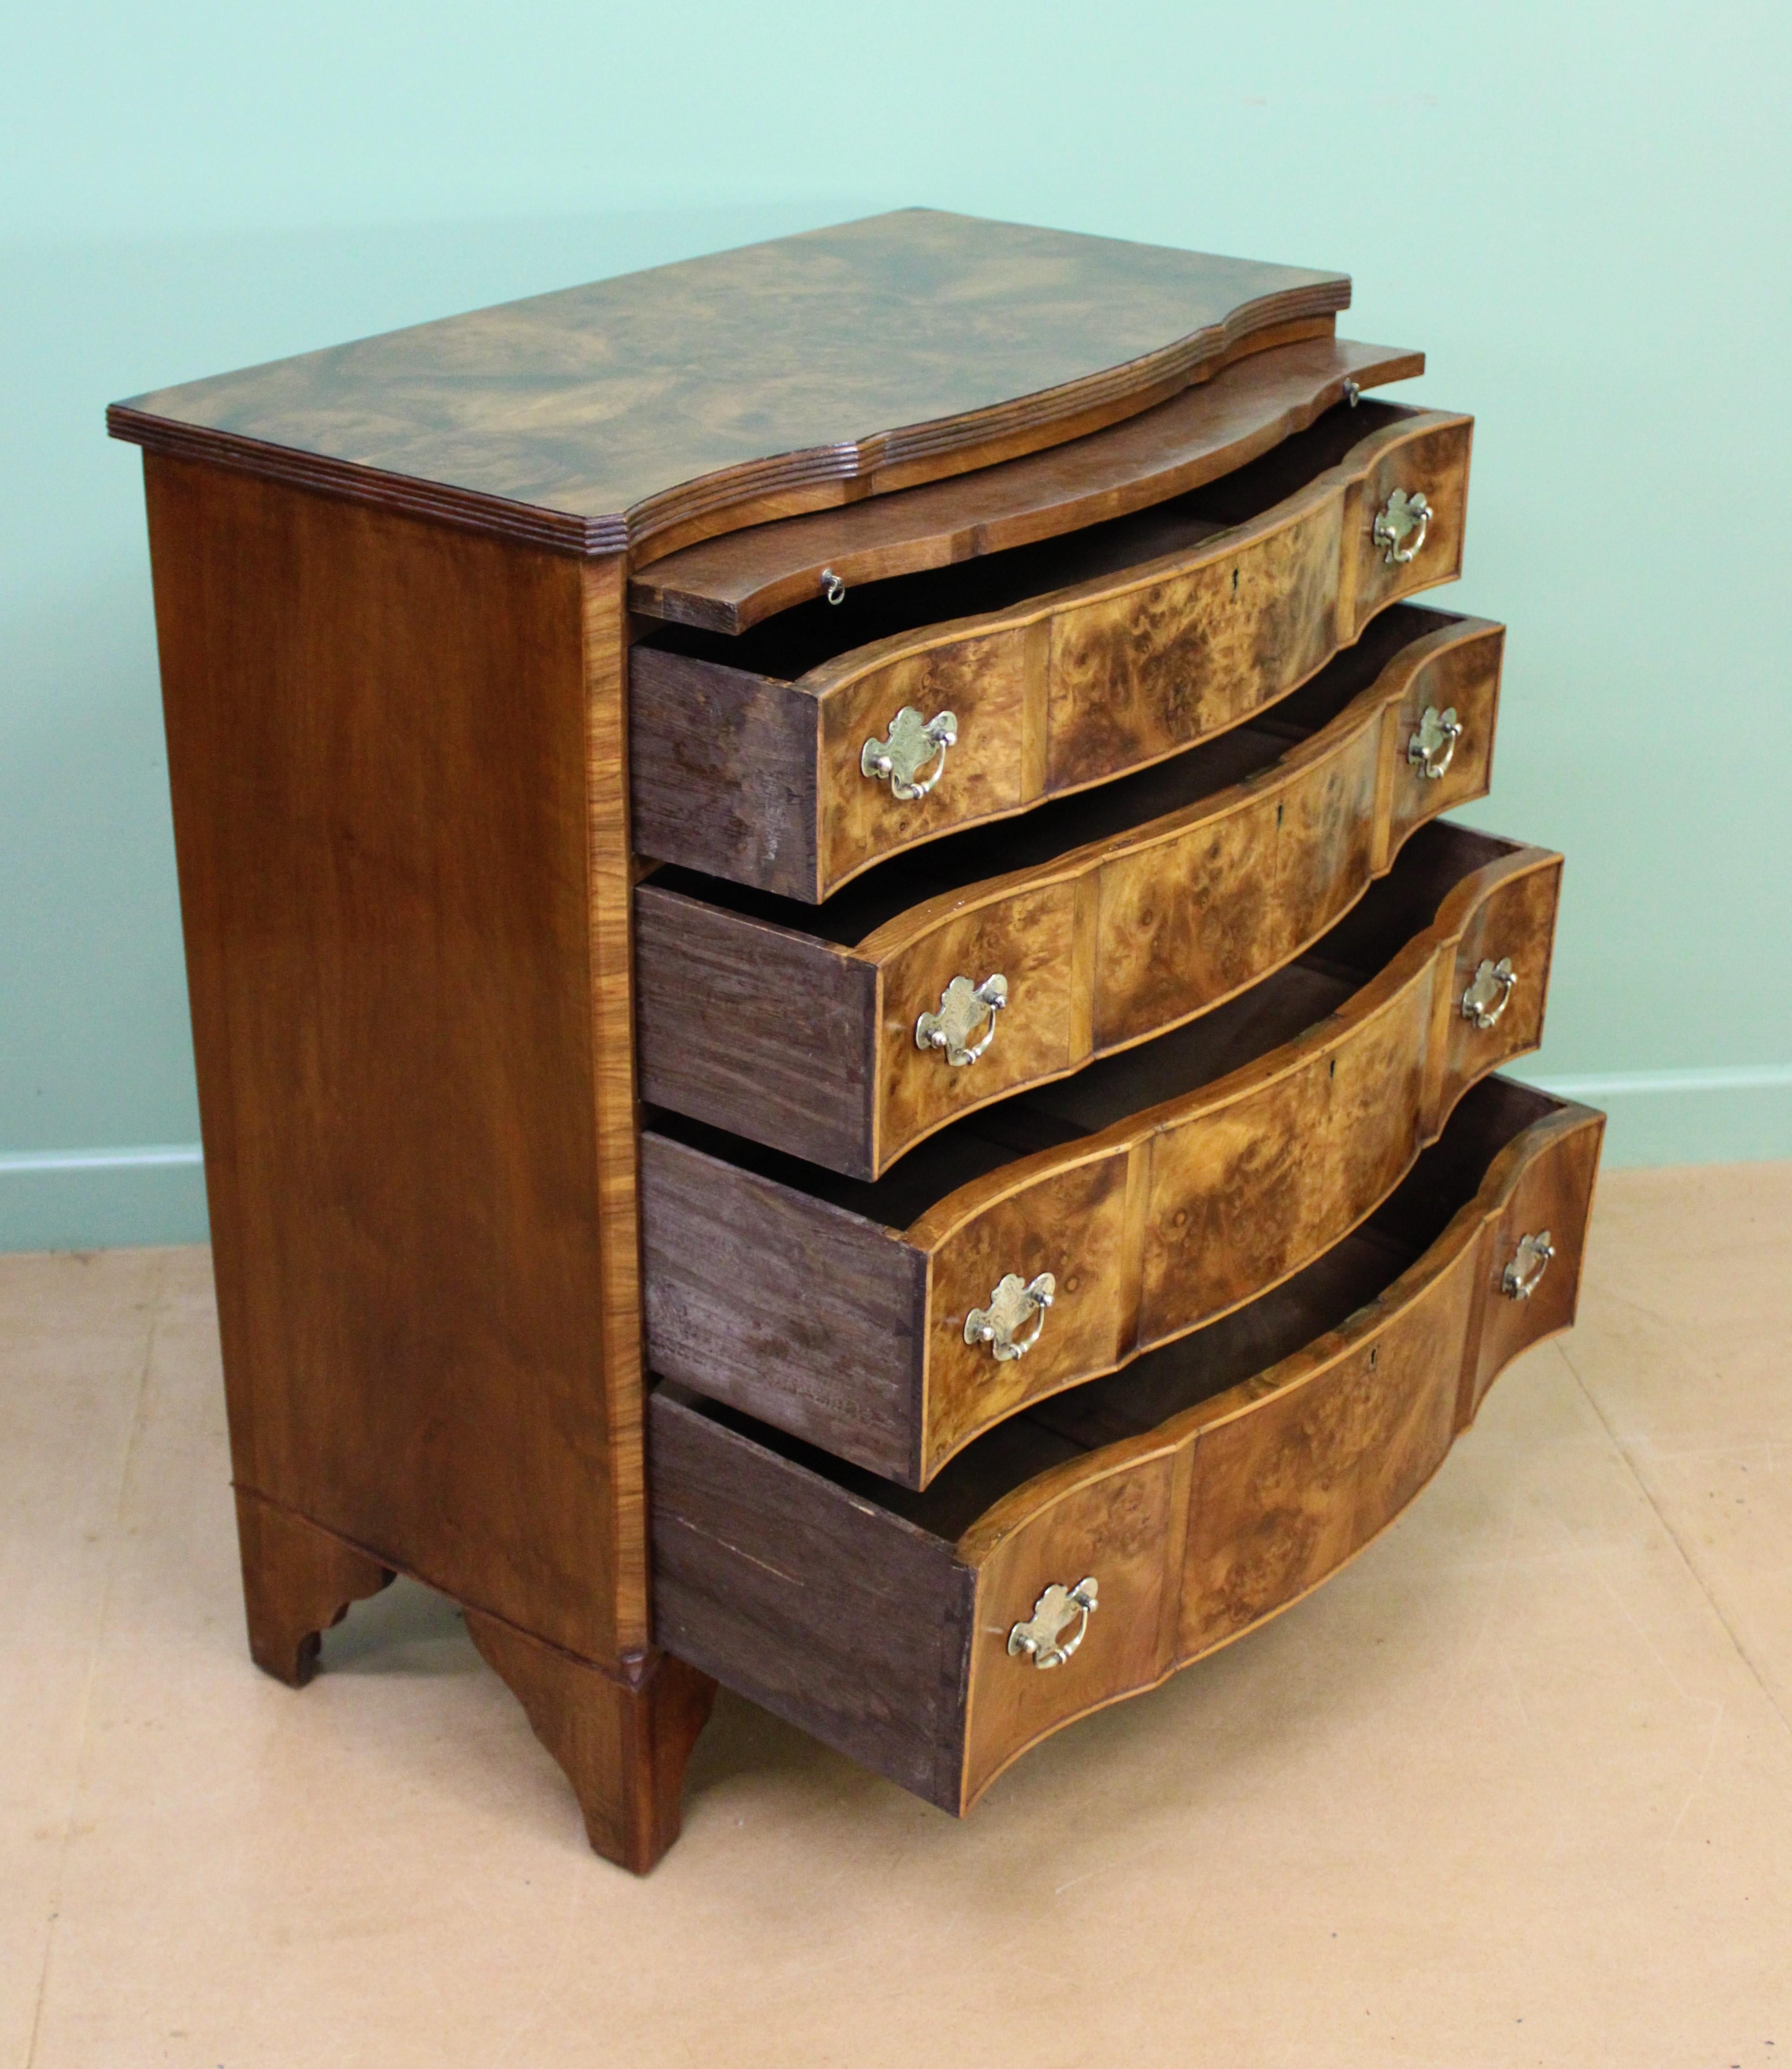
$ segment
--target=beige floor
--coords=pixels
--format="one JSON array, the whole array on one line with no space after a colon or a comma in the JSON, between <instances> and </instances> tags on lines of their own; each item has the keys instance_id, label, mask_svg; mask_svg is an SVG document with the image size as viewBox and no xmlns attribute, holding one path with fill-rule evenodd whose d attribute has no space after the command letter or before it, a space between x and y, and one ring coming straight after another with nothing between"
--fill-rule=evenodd
<instances>
[{"instance_id":1,"label":"beige floor","mask_svg":"<svg viewBox=\"0 0 1792 2069\"><path fill-rule=\"evenodd\" d=\"M1070 1729L1020 1765L959 1826L727 1696L696 1756L682 1843L644 1883L589 1856L560 1777L446 1605L402 1582L329 1637L320 1680L295 1696L251 1671L241 1639L208 1263L202 1251L0 1259L0 2069L580 2065L1211 2064L1252 2068L1792 2063L1792 1165L1608 1176L1603 1186L1580 1329L1512 1368L1433 1487L1387 1537L1312 1602L1163 1690Z\"/></svg>"}]
</instances>

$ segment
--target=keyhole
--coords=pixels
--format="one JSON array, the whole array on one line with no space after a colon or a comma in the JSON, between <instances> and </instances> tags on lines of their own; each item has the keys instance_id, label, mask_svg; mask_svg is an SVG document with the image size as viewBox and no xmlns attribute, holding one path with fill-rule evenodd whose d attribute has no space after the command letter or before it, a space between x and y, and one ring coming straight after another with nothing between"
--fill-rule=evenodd
<instances>
[{"instance_id":1,"label":"keyhole","mask_svg":"<svg viewBox=\"0 0 1792 2069\"><path fill-rule=\"evenodd\" d=\"M1236 565L1232 573L1232 592L1235 598L1238 591L1240 577L1240 569Z\"/></svg>"},{"instance_id":2,"label":"keyhole","mask_svg":"<svg viewBox=\"0 0 1792 2069\"><path fill-rule=\"evenodd\" d=\"M1334 1079L1336 1068L1336 1058L1330 1059L1328 1074L1329 1078Z\"/></svg>"}]
</instances>

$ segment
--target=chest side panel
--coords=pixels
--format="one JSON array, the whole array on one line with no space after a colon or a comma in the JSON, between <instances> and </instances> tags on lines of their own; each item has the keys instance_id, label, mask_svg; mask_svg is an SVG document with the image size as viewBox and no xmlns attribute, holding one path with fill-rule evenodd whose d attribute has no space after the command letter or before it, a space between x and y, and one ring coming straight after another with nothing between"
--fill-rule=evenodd
<instances>
[{"instance_id":1,"label":"chest side panel","mask_svg":"<svg viewBox=\"0 0 1792 2069\"><path fill-rule=\"evenodd\" d=\"M594 926L593 880L606 840L625 871L626 838L618 797L593 819L585 635L590 604L577 563L153 455L148 482L174 812L236 1479L454 1596L600 1660L646 1642L644 1556L623 1545L627 1508L640 1536L638 1439L629 1324L606 1345L605 1244L615 1235L632 1277L633 1134L600 1158L595 988L626 1018L629 982L625 932Z\"/></svg>"}]
</instances>

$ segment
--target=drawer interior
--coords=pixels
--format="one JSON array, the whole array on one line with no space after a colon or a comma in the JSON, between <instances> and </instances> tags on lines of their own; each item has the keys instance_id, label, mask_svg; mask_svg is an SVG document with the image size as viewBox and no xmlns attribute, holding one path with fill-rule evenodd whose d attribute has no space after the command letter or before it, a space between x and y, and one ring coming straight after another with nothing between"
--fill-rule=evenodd
<instances>
[{"instance_id":1,"label":"drawer interior","mask_svg":"<svg viewBox=\"0 0 1792 2069\"><path fill-rule=\"evenodd\" d=\"M1453 614L1397 604L1372 621L1357 645L1342 652L1305 686L1242 727L1109 784L1046 802L1020 818L972 827L874 867L817 906L669 864L653 872L655 885L815 938L854 947L878 928L926 900L959 892L1012 871L1047 866L1088 843L1118 835L1207 799L1272 767L1293 747L1320 731L1377 679L1399 651L1458 619Z\"/></svg>"},{"instance_id":2,"label":"drawer interior","mask_svg":"<svg viewBox=\"0 0 1792 2069\"><path fill-rule=\"evenodd\" d=\"M1076 1075L975 1112L923 1141L876 1181L852 1179L661 1108L650 1109L649 1123L655 1131L891 1228L906 1228L950 1193L1016 1158L1090 1136L1142 1110L1212 1083L1305 1032L1360 990L1433 920L1446 897L1464 877L1512 852L1512 843L1442 821L1418 830L1391 871L1306 954L1204 1017L1091 1063Z\"/></svg>"},{"instance_id":3,"label":"drawer interior","mask_svg":"<svg viewBox=\"0 0 1792 2069\"><path fill-rule=\"evenodd\" d=\"M737 635L674 626L654 634L645 643L788 683L836 657L883 639L1009 606L1152 561L1262 514L1335 465L1369 435L1417 414L1401 406L1364 400L1354 410L1340 404L1256 459L1216 481L1146 508L1065 535L951 565L850 588L837 606L817 598L792 607Z\"/></svg>"},{"instance_id":4,"label":"drawer interior","mask_svg":"<svg viewBox=\"0 0 1792 2069\"><path fill-rule=\"evenodd\" d=\"M1296 1276L1232 1315L1138 1358L1119 1372L1074 1388L1022 1411L971 1443L920 1492L903 1489L721 1405L677 1390L686 1406L948 1542L954 1542L996 1502L1037 1475L1106 1444L1153 1430L1169 1418L1278 1363L1379 1297L1440 1236L1456 1213L1473 1198L1492 1161L1524 1130L1559 1109L1560 1101L1513 1081L1493 1076L1466 1094L1439 1142L1425 1153L1395 1194L1364 1224Z\"/></svg>"}]
</instances>

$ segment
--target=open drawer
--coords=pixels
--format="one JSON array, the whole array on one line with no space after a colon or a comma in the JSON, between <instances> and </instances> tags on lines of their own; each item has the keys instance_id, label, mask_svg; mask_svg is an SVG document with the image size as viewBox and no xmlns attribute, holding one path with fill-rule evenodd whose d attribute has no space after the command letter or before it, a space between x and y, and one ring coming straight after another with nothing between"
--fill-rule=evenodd
<instances>
[{"instance_id":1,"label":"open drawer","mask_svg":"<svg viewBox=\"0 0 1792 2069\"><path fill-rule=\"evenodd\" d=\"M1329 1248L1389 1194L1472 1083L1540 1039L1551 953L1561 858L1442 822L1414 834L1397 863L1312 950L1213 1013L940 1130L874 1184L853 1181L666 1113L653 1114L641 1140L647 1349L652 1368L905 1484L918 1487L977 1434L1030 1402L1125 1363L1142 1349L1210 1323Z\"/></svg>"},{"instance_id":2,"label":"open drawer","mask_svg":"<svg viewBox=\"0 0 1792 2069\"><path fill-rule=\"evenodd\" d=\"M943 1808L961 1813L1025 1749L1073 1719L1155 1683L1293 1602L1334 1572L1395 1516L1434 1471L1507 1361L1572 1321L1603 1118L1496 1077L1464 1098L1442 1139L1371 1220L1294 1278L1211 1328L1007 1422L966 1451L923 1495L907 1494L682 1390L662 1385L649 1402L656 1641L683 1659Z\"/></svg>"},{"instance_id":3,"label":"open drawer","mask_svg":"<svg viewBox=\"0 0 1792 2069\"><path fill-rule=\"evenodd\" d=\"M646 1100L857 1177L876 1178L916 1142L960 1116L1208 1011L1310 946L1390 864L1419 825L1485 790L1489 781L1504 631L1497 625L1403 605L1390 610L1302 689L1223 737L1110 784L1045 803L1019 821L964 830L869 872L819 907L667 867L637 888L635 908L641 1086Z\"/></svg>"},{"instance_id":4,"label":"open drawer","mask_svg":"<svg viewBox=\"0 0 1792 2069\"><path fill-rule=\"evenodd\" d=\"M1236 724L1307 680L1388 604L1460 573L1472 426L1468 417L1368 402L1334 409L1244 467L1187 493L1062 536L845 590L837 609L820 598L784 611L735 638L683 626L655 632L632 651L629 671L632 839L638 853L813 904L899 850L1135 769Z\"/></svg>"}]
</instances>

